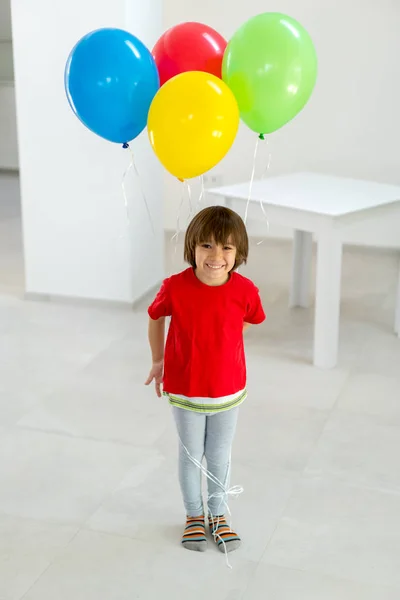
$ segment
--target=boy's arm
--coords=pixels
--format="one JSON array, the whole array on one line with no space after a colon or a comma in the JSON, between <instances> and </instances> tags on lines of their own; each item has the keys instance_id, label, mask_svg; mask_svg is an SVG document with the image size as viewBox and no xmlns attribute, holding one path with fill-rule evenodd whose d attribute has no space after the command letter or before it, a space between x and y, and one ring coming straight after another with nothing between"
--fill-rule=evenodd
<instances>
[{"instance_id":1,"label":"boy's arm","mask_svg":"<svg viewBox=\"0 0 400 600\"><path fill-rule=\"evenodd\" d=\"M150 385L154 379L155 385L155 390L158 397L161 397L161 387L163 379L164 342L165 338L165 318L163 316L157 320L149 319L148 336L152 357L152 366L148 377L144 385Z\"/></svg>"},{"instance_id":2,"label":"boy's arm","mask_svg":"<svg viewBox=\"0 0 400 600\"><path fill-rule=\"evenodd\" d=\"M243 327L243 334L251 325L250 323L244 322Z\"/></svg>"},{"instance_id":3,"label":"boy's arm","mask_svg":"<svg viewBox=\"0 0 400 600\"><path fill-rule=\"evenodd\" d=\"M153 364L163 361L164 355L165 333L165 317L162 317L157 320L149 319L148 333L148 337L151 350Z\"/></svg>"}]
</instances>

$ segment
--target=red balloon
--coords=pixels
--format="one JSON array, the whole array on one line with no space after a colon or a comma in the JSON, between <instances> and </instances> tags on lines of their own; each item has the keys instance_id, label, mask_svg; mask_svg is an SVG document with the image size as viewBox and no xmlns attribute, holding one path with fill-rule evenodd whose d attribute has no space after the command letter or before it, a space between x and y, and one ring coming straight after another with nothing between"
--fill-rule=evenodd
<instances>
[{"instance_id":1,"label":"red balloon","mask_svg":"<svg viewBox=\"0 0 400 600\"><path fill-rule=\"evenodd\" d=\"M201 71L210 73L222 79L222 62L227 42L217 31L206 25L195 22L188 22L177 25L165 32L156 44L153 50L153 55L159 71L161 85L173 77L181 73L191 71Z\"/></svg>"}]
</instances>

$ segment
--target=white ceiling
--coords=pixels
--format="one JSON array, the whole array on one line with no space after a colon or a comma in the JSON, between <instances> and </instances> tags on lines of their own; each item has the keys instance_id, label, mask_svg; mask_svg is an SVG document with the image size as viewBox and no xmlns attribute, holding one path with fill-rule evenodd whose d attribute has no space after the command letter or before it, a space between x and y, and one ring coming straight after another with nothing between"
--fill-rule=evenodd
<instances>
[{"instance_id":1,"label":"white ceiling","mask_svg":"<svg viewBox=\"0 0 400 600\"><path fill-rule=\"evenodd\" d=\"M5 39L11 39L11 15L10 4L11 0L0 0L0 40Z\"/></svg>"}]
</instances>

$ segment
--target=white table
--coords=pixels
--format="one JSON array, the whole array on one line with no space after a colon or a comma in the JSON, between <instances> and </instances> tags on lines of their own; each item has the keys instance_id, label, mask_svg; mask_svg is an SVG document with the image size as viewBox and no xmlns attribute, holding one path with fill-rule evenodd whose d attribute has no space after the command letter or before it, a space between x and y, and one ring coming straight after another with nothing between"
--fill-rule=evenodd
<instances>
[{"instance_id":1,"label":"white table","mask_svg":"<svg viewBox=\"0 0 400 600\"><path fill-rule=\"evenodd\" d=\"M251 204L262 201L270 223L283 225L295 229L290 307L309 307L311 263L313 235L315 232L318 244L314 342L314 365L321 368L333 368L337 363L339 332L342 247L343 230L353 223L383 215L400 220L400 187L371 182L310 173L298 173L254 181L251 197ZM249 182L241 184L210 189L208 193L223 197L228 207L234 199L247 201L249 190ZM395 321L395 331L400 338L400 277L399 273Z\"/></svg>"}]
</instances>

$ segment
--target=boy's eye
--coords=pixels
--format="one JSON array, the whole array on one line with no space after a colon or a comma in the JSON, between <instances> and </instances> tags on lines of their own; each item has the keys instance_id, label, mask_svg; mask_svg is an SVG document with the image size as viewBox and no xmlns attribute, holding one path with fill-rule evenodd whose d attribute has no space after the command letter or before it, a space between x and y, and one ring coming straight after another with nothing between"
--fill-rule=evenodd
<instances>
[{"instance_id":1,"label":"boy's eye","mask_svg":"<svg viewBox=\"0 0 400 600\"><path fill-rule=\"evenodd\" d=\"M200 245L206 249L210 249L212 248L212 244L206 243L204 243ZM232 251L233 249L233 247L228 245L223 247L224 251Z\"/></svg>"}]
</instances>

